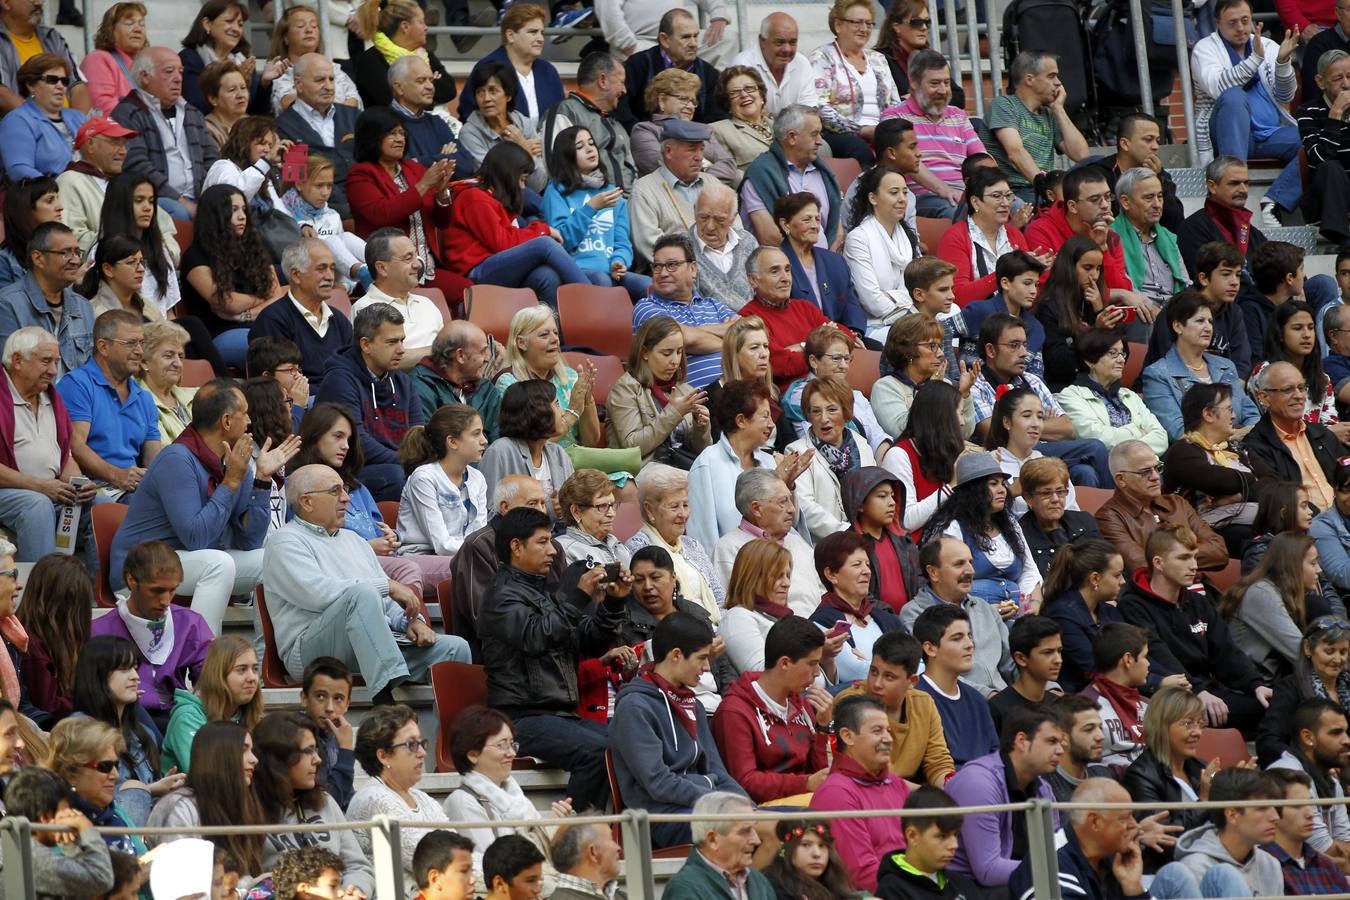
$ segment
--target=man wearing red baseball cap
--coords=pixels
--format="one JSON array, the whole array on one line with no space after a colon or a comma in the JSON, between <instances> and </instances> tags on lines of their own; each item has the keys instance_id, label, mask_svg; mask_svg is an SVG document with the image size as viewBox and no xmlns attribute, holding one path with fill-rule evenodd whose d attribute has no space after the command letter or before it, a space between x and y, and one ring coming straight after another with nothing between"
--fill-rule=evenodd
<instances>
[{"instance_id":1,"label":"man wearing red baseball cap","mask_svg":"<svg viewBox=\"0 0 1350 900\"><path fill-rule=\"evenodd\" d=\"M127 153L127 140L139 134L108 117L95 117L87 120L77 133L74 144L78 157L57 179L64 208L63 221L75 232L81 251L87 253L97 240L104 197L109 180L122 172ZM164 237L165 245L176 259L178 255L173 219L166 212L158 209L156 220Z\"/></svg>"}]
</instances>

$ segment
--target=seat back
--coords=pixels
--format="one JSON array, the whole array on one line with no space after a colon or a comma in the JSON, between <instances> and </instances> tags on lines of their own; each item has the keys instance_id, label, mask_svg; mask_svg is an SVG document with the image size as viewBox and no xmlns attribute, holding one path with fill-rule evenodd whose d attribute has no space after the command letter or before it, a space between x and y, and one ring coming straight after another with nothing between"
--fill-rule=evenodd
<instances>
[{"instance_id":1,"label":"seat back","mask_svg":"<svg viewBox=\"0 0 1350 900\"><path fill-rule=\"evenodd\" d=\"M327 302L330 307L336 311L343 313L343 315L350 319L352 307L352 302L350 296L346 290L339 285L335 285L331 295Z\"/></svg>"},{"instance_id":2,"label":"seat back","mask_svg":"<svg viewBox=\"0 0 1350 900\"><path fill-rule=\"evenodd\" d=\"M1247 761L1251 755L1241 732L1235 728L1204 728L1197 749L1197 756L1203 762L1207 763L1217 757L1222 767L1231 767Z\"/></svg>"},{"instance_id":3,"label":"seat back","mask_svg":"<svg viewBox=\"0 0 1350 900\"><path fill-rule=\"evenodd\" d=\"M475 284L466 291L468 310L468 320L476 324L499 341L505 342L508 337L511 319L519 310L531 307L539 303L536 296L530 288L507 288L494 285Z\"/></svg>"},{"instance_id":4,"label":"seat back","mask_svg":"<svg viewBox=\"0 0 1350 900\"><path fill-rule=\"evenodd\" d=\"M1226 591L1238 582L1242 576L1240 559L1229 559L1228 563L1221 571L1205 573L1210 585L1221 592Z\"/></svg>"},{"instance_id":5,"label":"seat back","mask_svg":"<svg viewBox=\"0 0 1350 900\"><path fill-rule=\"evenodd\" d=\"M880 371L881 351L872 350L864 348L854 348L852 355L852 359L846 379L851 388L861 392L864 396L869 398L873 384L880 378Z\"/></svg>"},{"instance_id":6,"label":"seat back","mask_svg":"<svg viewBox=\"0 0 1350 900\"><path fill-rule=\"evenodd\" d=\"M452 604L452 582L449 578L437 584L436 594L444 629L447 634L458 635Z\"/></svg>"},{"instance_id":7,"label":"seat back","mask_svg":"<svg viewBox=\"0 0 1350 900\"><path fill-rule=\"evenodd\" d=\"M300 686L300 682L291 679L278 653L272 621L267 607L263 583L256 585L256 604L264 642L264 653L261 668L263 686L270 688L291 688Z\"/></svg>"},{"instance_id":8,"label":"seat back","mask_svg":"<svg viewBox=\"0 0 1350 900\"><path fill-rule=\"evenodd\" d=\"M124 503L103 503L93 507L91 511L91 520L97 555L100 566L100 573L96 586L96 597L100 606L110 608L116 606L116 598L111 587L110 578L110 551L114 536L126 516L128 508Z\"/></svg>"},{"instance_id":9,"label":"seat back","mask_svg":"<svg viewBox=\"0 0 1350 900\"><path fill-rule=\"evenodd\" d=\"M633 304L627 290L619 286L603 287L586 284L566 284L560 286L557 293L558 309L564 343L569 346L588 347L605 354L610 354L622 360L627 359L633 333L631 325Z\"/></svg>"},{"instance_id":10,"label":"seat back","mask_svg":"<svg viewBox=\"0 0 1350 900\"><path fill-rule=\"evenodd\" d=\"M440 288L430 285L422 285L416 288L415 293L426 297L431 300L437 307L442 314L443 322L447 323L451 320L452 316L445 294Z\"/></svg>"},{"instance_id":11,"label":"seat back","mask_svg":"<svg viewBox=\"0 0 1350 900\"><path fill-rule=\"evenodd\" d=\"M399 501L384 500L377 501L377 505L384 522L391 528L396 528L398 520L400 507Z\"/></svg>"},{"instance_id":12,"label":"seat back","mask_svg":"<svg viewBox=\"0 0 1350 900\"><path fill-rule=\"evenodd\" d=\"M176 241L181 251L185 252L191 246L194 236L194 227L191 221L178 220L174 219Z\"/></svg>"},{"instance_id":13,"label":"seat back","mask_svg":"<svg viewBox=\"0 0 1350 900\"><path fill-rule=\"evenodd\" d=\"M850 157L832 157L823 158L824 162L830 167L836 179L842 196L847 193L854 180L861 174L862 170L861 164L856 160Z\"/></svg>"},{"instance_id":14,"label":"seat back","mask_svg":"<svg viewBox=\"0 0 1350 900\"><path fill-rule=\"evenodd\" d=\"M200 387L214 379L215 375L210 363L201 359L183 359L182 364L182 373L179 386L186 388Z\"/></svg>"},{"instance_id":15,"label":"seat back","mask_svg":"<svg viewBox=\"0 0 1350 900\"><path fill-rule=\"evenodd\" d=\"M921 243L927 248L927 253L936 254L938 245L943 236L953 223L949 219L924 217L920 216L916 218L918 234Z\"/></svg>"},{"instance_id":16,"label":"seat back","mask_svg":"<svg viewBox=\"0 0 1350 900\"><path fill-rule=\"evenodd\" d=\"M1140 342L1127 342L1127 355L1121 382L1121 386L1133 389L1142 372L1147 351L1147 344Z\"/></svg>"},{"instance_id":17,"label":"seat back","mask_svg":"<svg viewBox=\"0 0 1350 900\"><path fill-rule=\"evenodd\" d=\"M451 661L434 664L430 669L435 708L439 722L436 750L436 772L454 772L455 768L451 759L450 750L452 727L456 717L465 709L472 705L487 705L487 681L485 668L481 665Z\"/></svg>"},{"instance_id":18,"label":"seat back","mask_svg":"<svg viewBox=\"0 0 1350 900\"><path fill-rule=\"evenodd\" d=\"M1073 486L1079 509L1084 512L1095 515L1096 511L1108 500L1113 496L1114 490L1079 486Z\"/></svg>"},{"instance_id":19,"label":"seat back","mask_svg":"<svg viewBox=\"0 0 1350 900\"><path fill-rule=\"evenodd\" d=\"M623 361L618 357L608 355L598 356L575 352L565 352L563 357L567 365L575 369L587 362L597 369L592 395L597 404L603 405L607 402L608 394L618 379L624 374L625 368Z\"/></svg>"}]
</instances>

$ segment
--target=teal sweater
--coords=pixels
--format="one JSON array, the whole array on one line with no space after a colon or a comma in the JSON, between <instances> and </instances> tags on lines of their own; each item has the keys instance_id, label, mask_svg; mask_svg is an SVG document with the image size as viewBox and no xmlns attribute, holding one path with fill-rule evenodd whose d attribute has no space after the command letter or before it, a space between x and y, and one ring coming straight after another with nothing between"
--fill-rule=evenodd
<instances>
[{"instance_id":1,"label":"teal sweater","mask_svg":"<svg viewBox=\"0 0 1350 900\"><path fill-rule=\"evenodd\" d=\"M686 863L667 885L662 894L664 900L711 900L718 898L733 900L733 895L723 876L711 866L696 848L691 850ZM746 886L747 900L775 900L776 894L771 882L760 871L751 868Z\"/></svg>"},{"instance_id":2,"label":"teal sweater","mask_svg":"<svg viewBox=\"0 0 1350 900\"><path fill-rule=\"evenodd\" d=\"M771 214L776 199L789 193L787 177L788 162L780 146L775 142L769 150L752 161L746 170L746 180L753 184L757 193ZM842 206L841 193L835 175L829 166L817 160L816 167L825 184L829 202L829 210L824 232L827 242L832 243L836 235Z\"/></svg>"},{"instance_id":3,"label":"teal sweater","mask_svg":"<svg viewBox=\"0 0 1350 900\"><path fill-rule=\"evenodd\" d=\"M1122 215L1116 218L1111 226L1121 239L1126 271L1136 288L1145 282L1147 274L1147 264L1144 257L1144 249L1137 232L1126 216ZM1178 293L1190 285L1190 281L1180 256L1177 236L1167 228L1159 225L1154 227L1156 248L1173 273L1172 294Z\"/></svg>"},{"instance_id":4,"label":"teal sweater","mask_svg":"<svg viewBox=\"0 0 1350 900\"><path fill-rule=\"evenodd\" d=\"M189 771L192 742L196 734L208 721L203 704L195 692L177 688L174 693L174 702L165 733L161 750L161 772L166 776L175 766L181 774Z\"/></svg>"}]
</instances>

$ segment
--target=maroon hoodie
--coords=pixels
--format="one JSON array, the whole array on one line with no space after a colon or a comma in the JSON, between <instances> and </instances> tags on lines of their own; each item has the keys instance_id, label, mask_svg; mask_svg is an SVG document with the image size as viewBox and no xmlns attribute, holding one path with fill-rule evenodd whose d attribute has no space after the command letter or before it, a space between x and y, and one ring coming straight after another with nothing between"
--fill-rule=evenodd
<instances>
[{"instance_id":1,"label":"maroon hoodie","mask_svg":"<svg viewBox=\"0 0 1350 900\"><path fill-rule=\"evenodd\" d=\"M801 695L790 695L788 699L789 714L787 723L771 711L754 686L762 672L745 672L728 690L713 718L711 730L728 771L757 804L806 792L808 776L829 766L828 736L817 728L811 710Z\"/></svg>"}]
</instances>

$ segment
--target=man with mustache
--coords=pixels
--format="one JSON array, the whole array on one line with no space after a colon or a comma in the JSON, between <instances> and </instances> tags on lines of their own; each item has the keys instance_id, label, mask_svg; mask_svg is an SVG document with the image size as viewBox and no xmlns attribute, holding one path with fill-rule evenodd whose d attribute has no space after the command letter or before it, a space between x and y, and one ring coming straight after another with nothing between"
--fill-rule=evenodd
<instances>
[{"instance_id":1,"label":"man with mustache","mask_svg":"<svg viewBox=\"0 0 1350 900\"><path fill-rule=\"evenodd\" d=\"M903 807L910 791L906 780L889 772L892 741L887 713L881 703L872 697L860 695L846 699L836 706L834 718L838 747L830 774L813 794L810 809L816 811L896 810ZM839 818L831 823L836 848L856 887L869 891L876 890L878 864L885 855L904 845L904 833L897 817L878 817L865 819Z\"/></svg>"},{"instance_id":2,"label":"man with mustache","mask_svg":"<svg viewBox=\"0 0 1350 900\"><path fill-rule=\"evenodd\" d=\"M316 392L322 383L324 367L328 359L352 343L352 329L348 317L329 305L337 277L333 255L326 245L318 238L305 238L283 252L282 267L289 279L289 292L285 298L266 307L252 323L249 336L251 342L261 337L271 337L291 341L299 348L301 357L300 368L311 390Z\"/></svg>"}]
</instances>

